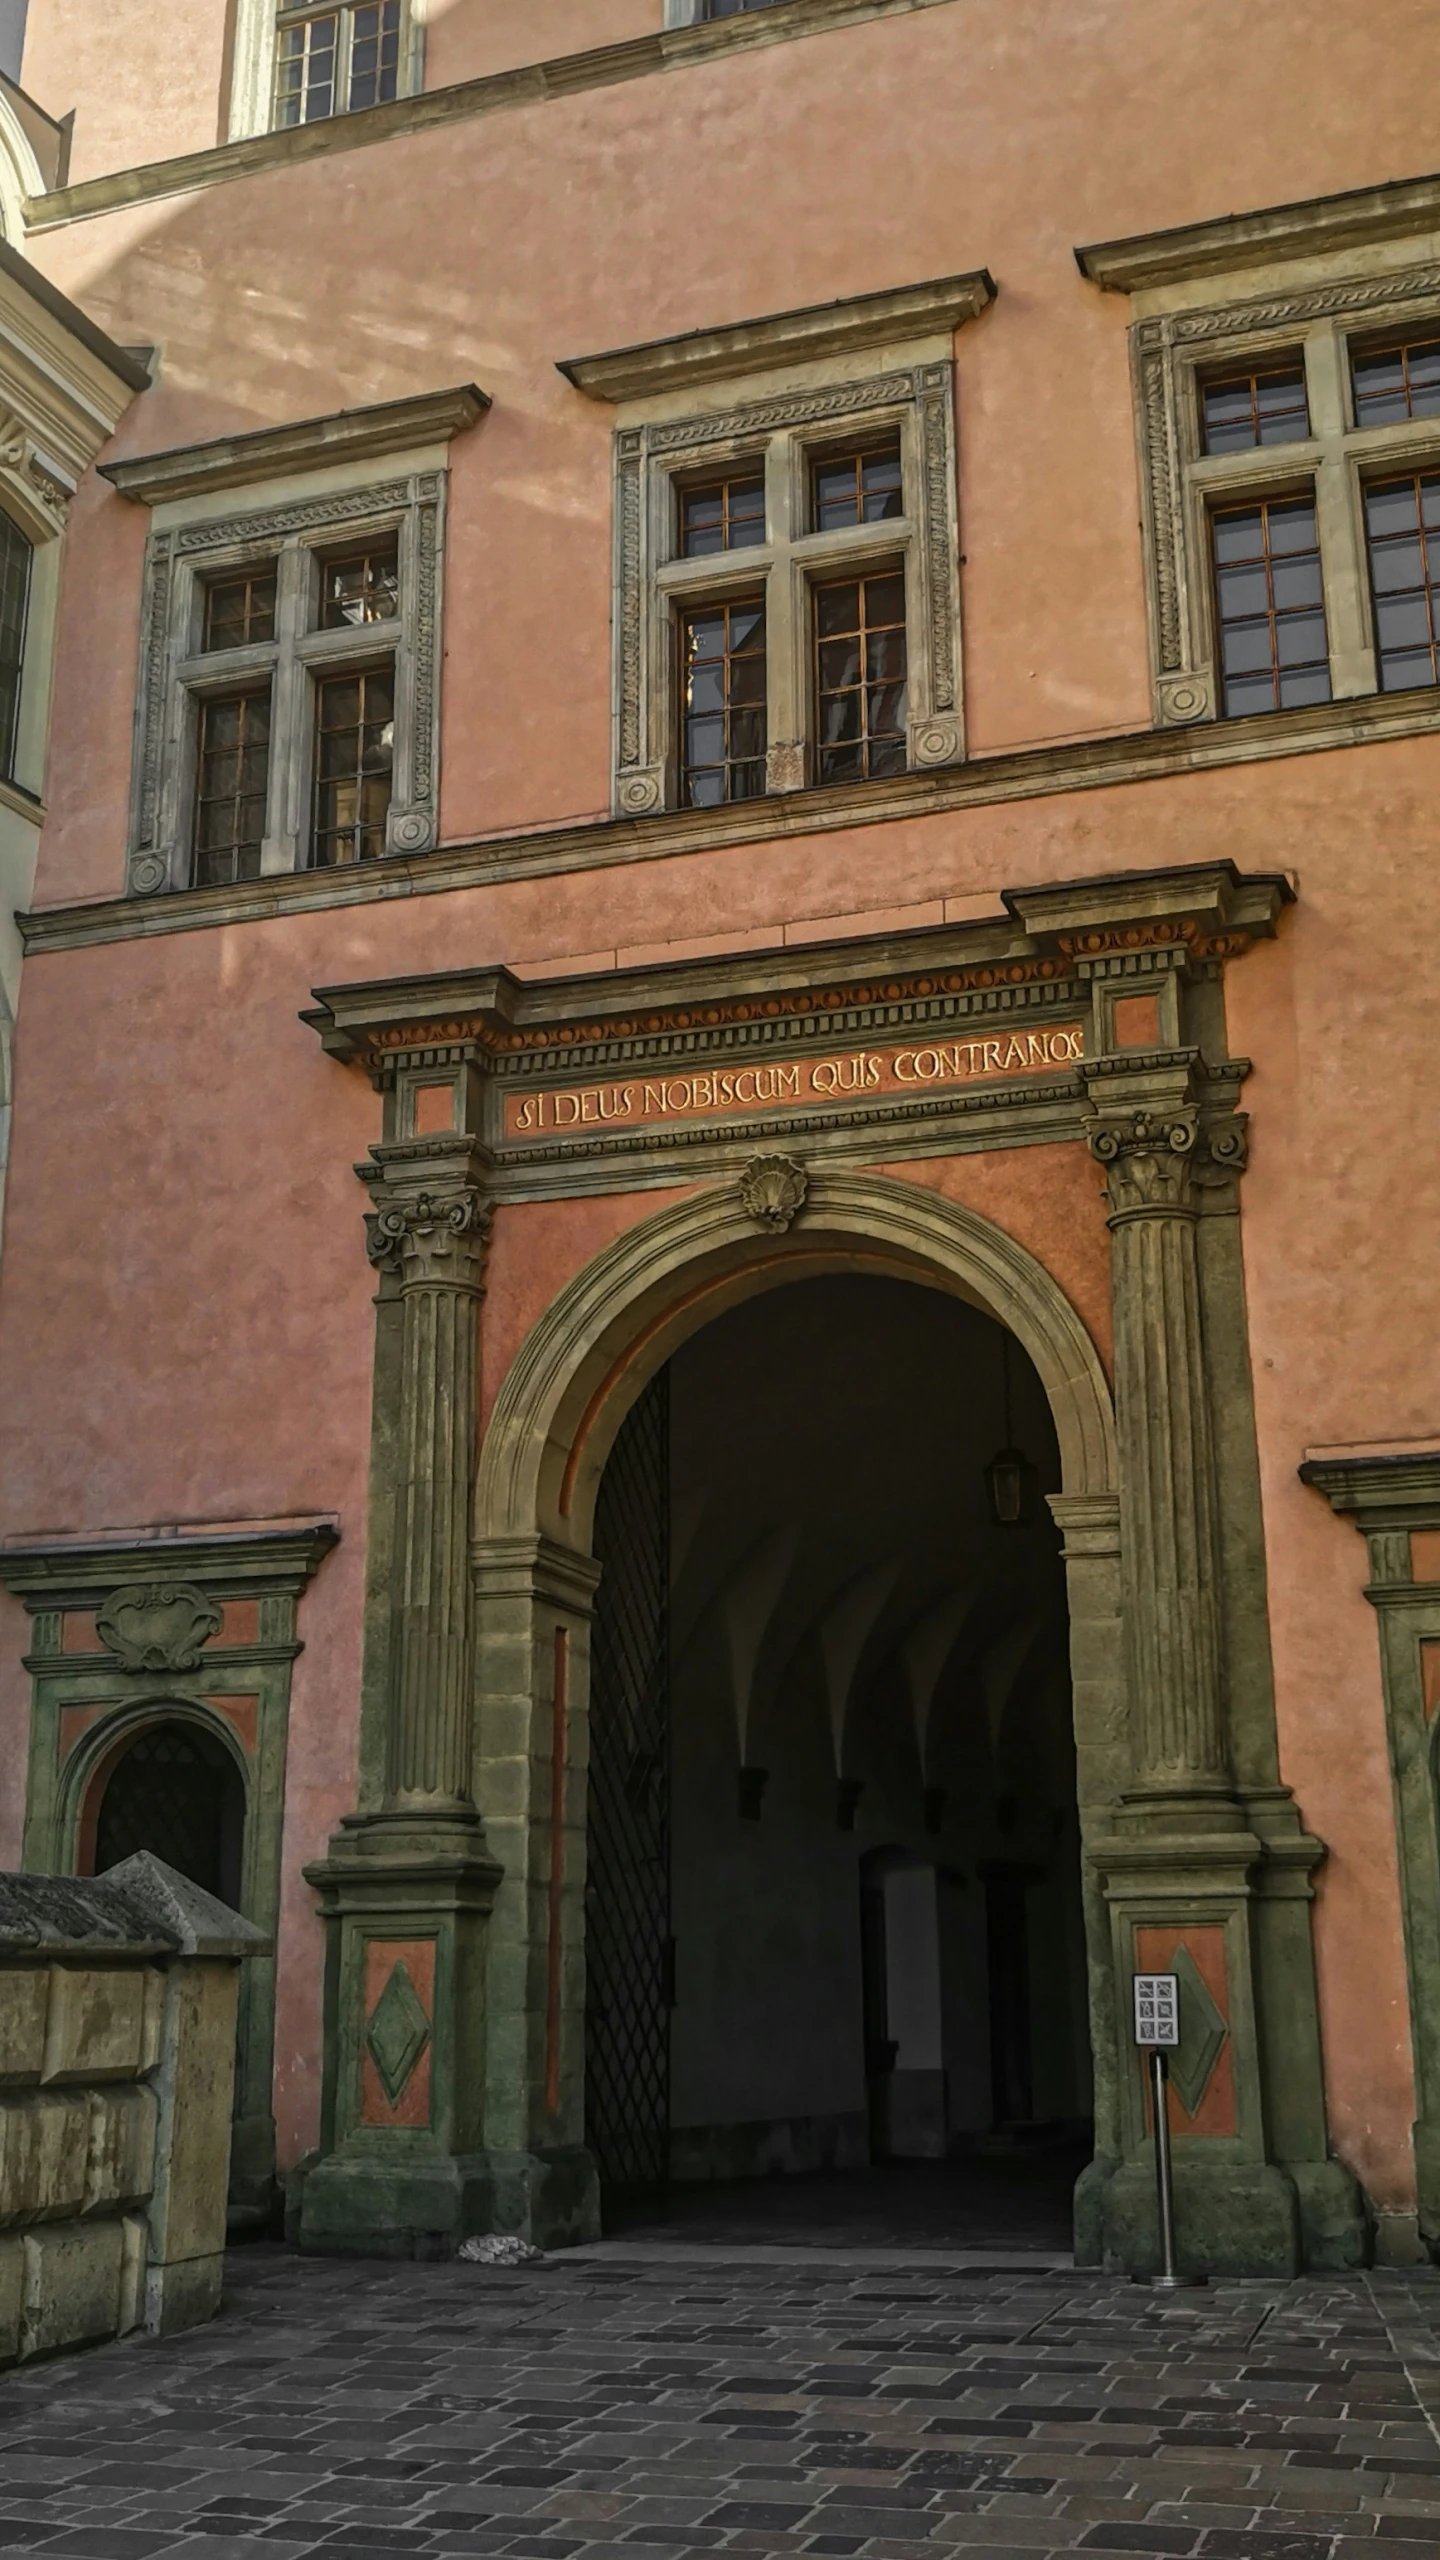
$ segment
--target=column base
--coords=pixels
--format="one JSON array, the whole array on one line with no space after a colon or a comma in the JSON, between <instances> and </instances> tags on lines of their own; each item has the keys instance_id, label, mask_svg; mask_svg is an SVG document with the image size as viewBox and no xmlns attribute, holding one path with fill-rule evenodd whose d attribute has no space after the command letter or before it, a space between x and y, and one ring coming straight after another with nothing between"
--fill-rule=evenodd
<instances>
[{"instance_id":1,"label":"column base","mask_svg":"<svg viewBox=\"0 0 1440 2560\"><path fill-rule=\"evenodd\" d=\"M543 2250L572 2246L600 2235L599 2180L592 2156L581 2148L538 2154L516 2153L417 2156L414 2145L382 2138L356 2144L313 2163L304 2177L299 2200L298 2244L303 2251L420 2260L452 2258L465 2238L492 2233L516 2234Z\"/></svg>"},{"instance_id":2,"label":"column base","mask_svg":"<svg viewBox=\"0 0 1440 2560\"><path fill-rule=\"evenodd\" d=\"M299 2245L303 2251L426 2260L451 2258L465 2238L491 2230L495 2187L486 2154L420 2156L415 2144L380 2137L316 2160L304 2179L300 2211Z\"/></svg>"},{"instance_id":3,"label":"column base","mask_svg":"<svg viewBox=\"0 0 1440 2560\"><path fill-rule=\"evenodd\" d=\"M1300 2217L1303 2267L1308 2271L1352 2272L1370 2264L1373 2256L1372 2219L1363 2191L1354 2175L1337 2159L1284 2164L1295 2187Z\"/></svg>"},{"instance_id":4,"label":"column base","mask_svg":"<svg viewBox=\"0 0 1440 2560\"><path fill-rule=\"evenodd\" d=\"M488 2157L494 2185L494 2231L515 2234L544 2250L566 2248L601 2237L600 2188L598 2170L592 2155L580 2146L539 2153L490 2153Z\"/></svg>"},{"instance_id":5,"label":"column base","mask_svg":"<svg viewBox=\"0 0 1440 2560\"><path fill-rule=\"evenodd\" d=\"M1302 2269L1301 2209L1294 2181L1287 2172L1273 2165L1233 2160L1200 2162L1181 2157L1175 2163L1176 2244L1179 2262L1186 2272L1238 2276L1294 2276ZM1151 2160L1140 2158L1097 2174L1098 2162L1082 2177L1083 2201L1077 2190L1077 2261L1133 2276L1155 2274L1160 2264L1155 2173ZM1087 2254L1081 2254L1082 2220Z\"/></svg>"}]
</instances>

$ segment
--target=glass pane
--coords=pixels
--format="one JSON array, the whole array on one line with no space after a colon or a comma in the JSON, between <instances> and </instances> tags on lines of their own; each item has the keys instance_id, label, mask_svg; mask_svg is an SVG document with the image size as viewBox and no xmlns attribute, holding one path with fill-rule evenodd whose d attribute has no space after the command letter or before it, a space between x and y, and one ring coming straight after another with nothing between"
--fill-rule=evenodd
<instances>
[{"instance_id":1,"label":"glass pane","mask_svg":"<svg viewBox=\"0 0 1440 2560\"><path fill-rule=\"evenodd\" d=\"M822 637L857 632L859 627L859 584L847 584L820 588L816 595L816 629Z\"/></svg>"},{"instance_id":2,"label":"glass pane","mask_svg":"<svg viewBox=\"0 0 1440 2560\"><path fill-rule=\"evenodd\" d=\"M823 694L857 685L860 679L861 665L859 637L821 643L818 654L819 681Z\"/></svg>"},{"instance_id":3,"label":"glass pane","mask_svg":"<svg viewBox=\"0 0 1440 2560\"><path fill-rule=\"evenodd\" d=\"M905 589L903 575L886 576L866 580L866 611L868 624L890 624L903 625L905 616Z\"/></svg>"},{"instance_id":4,"label":"glass pane","mask_svg":"<svg viewBox=\"0 0 1440 2560\"><path fill-rule=\"evenodd\" d=\"M1218 573L1218 587L1222 616L1226 621L1237 620L1246 615L1266 613L1269 603L1269 583L1265 566L1222 568Z\"/></svg>"},{"instance_id":5,"label":"glass pane","mask_svg":"<svg viewBox=\"0 0 1440 2560\"><path fill-rule=\"evenodd\" d=\"M1292 610L1308 607L1320 607L1323 602L1322 578L1318 557L1312 554L1276 562L1272 573L1274 599L1277 610Z\"/></svg>"},{"instance_id":6,"label":"glass pane","mask_svg":"<svg viewBox=\"0 0 1440 2560\"><path fill-rule=\"evenodd\" d=\"M1317 542L1316 514L1313 503L1306 501L1268 508L1269 547L1272 554L1314 548Z\"/></svg>"},{"instance_id":7,"label":"glass pane","mask_svg":"<svg viewBox=\"0 0 1440 2560\"><path fill-rule=\"evenodd\" d=\"M1265 555L1261 514L1258 510L1252 513L1219 515L1214 520L1214 541L1217 561L1223 563L1251 560Z\"/></svg>"},{"instance_id":8,"label":"glass pane","mask_svg":"<svg viewBox=\"0 0 1440 2560\"><path fill-rule=\"evenodd\" d=\"M1331 698L1329 671L1328 667L1309 669L1300 673L1286 673L1281 676L1279 686L1280 708L1298 708L1314 703L1328 702Z\"/></svg>"},{"instance_id":9,"label":"glass pane","mask_svg":"<svg viewBox=\"0 0 1440 2560\"><path fill-rule=\"evenodd\" d=\"M1276 626L1276 651L1278 662L1282 667L1291 668L1323 661L1326 656L1326 632L1323 614L1303 614L1278 618Z\"/></svg>"},{"instance_id":10,"label":"glass pane","mask_svg":"<svg viewBox=\"0 0 1440 2560\"><path fill-rule=\"evenodd\" d=\"M398 541L391 536L361 551L321 563L321 623L324 628L352 627L395 618L399 608Z\"/></svg>"},{"instance_id":11,"label":"glass pane","mask_svg":"<svg viewBox=\"0 0 1440 2560\"><path fill-rule=\"evenodd\" d=\"M1415 482L1408 480L1367 487L1365 502L1367 527L1372 537L1412 531L1416 523Z\"/></svg>"},{"instance_id":12,"label":"glass pane","mask_svg":"<svg viewBox=\"0 0 1440 2560\"><path fill-rule=\"evenodd\" d=\"M1427 650L1423 652L1386 654L1381 661L1381 689L1387 691L1400 690L1431 683L1435 680L1435 669L1431 653Z\"/></svg>"},{"instance_id":13,"label":"glass pane","mask_svg":"<svg viewBox=\"0 0 1440 2560\"><path fill-rule=\"evenodd\" d=\"M1241 624L1225 629L1222 635L1223 666L1228 675L1268 668L1272 665L1272 640L1268 620Z\"/></svg>"},{"instance_id":14,"label":"glass pane","mask_svg":"<svg viewBox=\"0 0 1440 2560\"><path fill-rule=\"evenodd\" d=\"M1430 620L1426 597L1420 596L1382 602L1377 606L1377 636L1384 651L1402 650L1430 644Z\"/></svg>"},{"instance_id":15,"label":"glass pane","mask_svg":"<svg viewBox=\"0 0 1440 2560\"><path fill-rule=\"evenodd\" d=\"M1377 545L1372 558L1373 581L1378 594L1422 587L1426 581L1426 559L1420 540L1401 540ZM1435 548L1440 555L1440 540Z\"/></svg>"}]
</instances>

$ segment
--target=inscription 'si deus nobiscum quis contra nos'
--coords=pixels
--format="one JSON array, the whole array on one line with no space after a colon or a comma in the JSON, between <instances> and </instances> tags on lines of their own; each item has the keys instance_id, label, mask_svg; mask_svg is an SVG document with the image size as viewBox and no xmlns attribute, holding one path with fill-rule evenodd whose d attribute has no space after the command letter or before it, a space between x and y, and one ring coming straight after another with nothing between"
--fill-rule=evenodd
<instances>
[{"instance_id":1,"label":"inscription 'si deus nobiscum quis contra nos'","mask_svg":"<svg viewBox=\"0 0 1440 2560\"><path fill-rule=\"evenodd\" d=\"M506 1097L506 1136L515 1138L613 1124L636 1126L675 1118L725 1116L773 1107L907 1093L1063 1068L1083 1058L1082 1026L1068 1024L983 1038L856 1050L803 1060L636 1076L579 1087L536 1089Z\"/></svg>"}]
</instances>

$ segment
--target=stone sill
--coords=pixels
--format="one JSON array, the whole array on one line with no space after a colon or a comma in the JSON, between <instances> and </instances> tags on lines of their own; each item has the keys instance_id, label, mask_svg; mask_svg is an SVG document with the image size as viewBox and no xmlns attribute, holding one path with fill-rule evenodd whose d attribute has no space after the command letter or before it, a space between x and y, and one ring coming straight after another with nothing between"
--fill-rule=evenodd
<instances>
[{"instance_id":1,"label":"stone sill","mask_svg":"<svg viewBox=\"0 0 1440 2560\"><path fill-rule=\"evenodd\" d=\"M127 206L157 200L498 112L544 104L582 92L704 63L731 52L780 44L879 19L949 4L953 0L789 0L788 8L674 30L551 59L293 129L251 136L156 163L105 174L30 199L25 206L27 233L50 229Z\"/></svg>"},{"instance_id":2,"label":"stone sill","mask_svg":"<svg viewBox=\"0 0 1440 2560\"><path fill-rule=\"evenodd\" d=\"M974 758L964 765L872 784L829 786L716 809L670 811L640 820L597 819L445 845L430 854L385 858L351 870L275 874L231 886L89 901L34 910L17 917L26 956L347 906L824 834L982 807L1433 734L1440 725L1440 687L1419 694L1364 697L1285 713L1121 735Z\"/></svg>"}]
</instances>

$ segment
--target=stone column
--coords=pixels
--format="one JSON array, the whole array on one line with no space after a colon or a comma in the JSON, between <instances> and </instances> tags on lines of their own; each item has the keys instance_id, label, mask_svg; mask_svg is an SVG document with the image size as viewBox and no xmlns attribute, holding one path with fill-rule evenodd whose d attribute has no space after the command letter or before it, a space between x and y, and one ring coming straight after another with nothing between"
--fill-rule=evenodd
<instances>
[{"instance_id":1,"label":"stone column","mask_svg":"<svg viewBox=\"0 0 1440 2560\"><path fill-rule=\"evenodd\" d=\"M1180 1092L1142 1097L1123 1089L1143 1084L1134 1073L1116 1078L1090 1119L1089 1147L1105 1169L1112 1256L1117 1426L1120 1449L1123 1627L1133 1740L1132 1786L1151 1796L1168 1796L1193 1819L1211 1799L1218 1810L1232 1801L1222 1681L1215 1467L1201 1315L1194 1186L1197 1169L1217 1147L1232 1167L1243 1161L1243 1127L1232 1121L1202 1138L1198 1107Z\"/></svg>"},{"instance_id":2,"label":"stone column","mask_svg":"<svg viewBox=\"0 0 1440 2560\"><path fill-rule=\"evenodd\" d=\"M402 1303L401 1472L395 1536L395 1580L385 1798L386 1812L473 1816L470 1788L472 1670L469 1613L469 1536L476 1435L478 1314L492 1211L472 1185L425 1192L380 1209L369 1224L371 1262L399 1267Z\"/></svg>"},{"instance_id":3,"label":"stone column","mask_svg":"<svg viewBox=\"0 0 1440 2560\"><path fill-rule=\"evenodd\" d=\"M376 1417L377 1448L387 1453L390 1600L380 1679L372 1687L382 1721L379 1803L345 1818L324 1862L308 1870L330 1932L326 2030L326 2098L321 2157L304 2182L299 2228L303 2246L401 2255L448 2254L467 2234L491 2228L495 2186L484 2146L485 1930L499 1877L472 1794L473 1712L470 1540L477 1425L478 1325L490 1215L469 1141L459 1137L382 1145L368 1239L370 1259L400 1291L401 1357L386 1373L397 1409Z\"/></svg>"}]
</instances>

